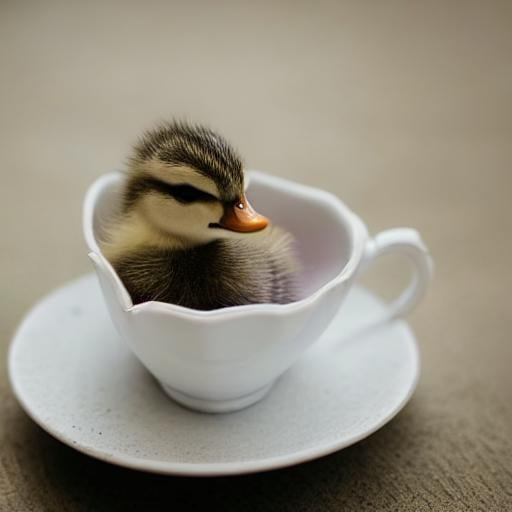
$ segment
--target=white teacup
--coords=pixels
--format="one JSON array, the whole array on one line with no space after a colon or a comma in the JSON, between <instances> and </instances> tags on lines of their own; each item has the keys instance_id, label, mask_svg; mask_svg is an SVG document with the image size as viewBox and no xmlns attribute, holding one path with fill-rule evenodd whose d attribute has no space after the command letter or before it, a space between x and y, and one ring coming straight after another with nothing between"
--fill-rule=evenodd
<instances>
[{"instance_id":1,"label":"white teacup","mask_svg":"<svg viewBox=\"0 0 512 512\"><path fill-rule=\"evenodd\" d=\"M414 268L414 276L408 287L388 309L390 319L406 315L423 296L432 273L432 261L422 240L415 230L403 228L391 229L370 238L363 222L336 197L329 193L252 170L247 194L257 209L294 235L303 267L300 300L289 304L264 304L244 305L209 311L201 311L161 302L150 302L134 305L123 284L110 264L102 254L98 243L105 220L115 214L119 206L123 175L117 171L102 176L90 187L85 198L83 224L84 234L111 317L121 335L141 362L158 380L164 389L173 399L190 408L206 412L224 412L237 410L255 403L269 391L273 384L324 331L339 309L357 274L379 255L390 252L400 253L408 257Z\"/></svg>"}]
</instances>

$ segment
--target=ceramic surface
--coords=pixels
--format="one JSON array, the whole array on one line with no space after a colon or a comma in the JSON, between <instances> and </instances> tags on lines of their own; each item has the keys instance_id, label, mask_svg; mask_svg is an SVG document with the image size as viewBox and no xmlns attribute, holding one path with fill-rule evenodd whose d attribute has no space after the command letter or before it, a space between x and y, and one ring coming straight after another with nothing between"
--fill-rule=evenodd
<instances>
[{"instance_id":1,"label":"ceramic surface","mask_svg":"<svg viewBox=\"0 0 512 512\"><path fill-rule=\"evenodd\" d=\"M409 229L396 229L383 232L370 240L363 222L335 196L323 191L253 171L247 193L254 206L273 221L294 233L304 268L301 285L303 295L300 300L286 305L272 304L239 306L209 311L200 311L169 304L154 302L133 305L128 293L110 264L102 255L98 245L104 223L115 213L123 180L122 173L110 173L100 178L88 191L84 206L84 233L109 312L122 337L145 367L157 378L170 396L190 407L207 412L227 412L248 406L262 398L279 376L295 362L322 334L338 311L357 273L383 252L396 252L407 256L414 265L415 273L413 283L387 311L389 317L401 316L409 311L422 297L431 274L431 260L417 232Z\"/></svg>"},{"instance_id":2,"label":"ceramic surface","mask_svg":"<svg viewBox=\"0 0 512 512\"><path fill-rule=\"evenodd\" d=\"M350 292L343 308L323 335L277 382L266 398L251 407L229 414L213 415L194 412L170 401L155 380L136 359L116 331L102 302L96 276L90 275L73 282L47 296L28 313L18 330L10 348L8 366L11 383L17 397L28 414L49 433L75 449L108 462L142 470L171 474L196 475L226 475L274 469L316 458L347 446L369 435L388 421L403 407L413 392L419 372L418 352L414 336L405 322L400 320L385 323L372 329L360 331L370 318L386 317L387 306L363 289L355 286Z\"/></svg>"}]
</instances>

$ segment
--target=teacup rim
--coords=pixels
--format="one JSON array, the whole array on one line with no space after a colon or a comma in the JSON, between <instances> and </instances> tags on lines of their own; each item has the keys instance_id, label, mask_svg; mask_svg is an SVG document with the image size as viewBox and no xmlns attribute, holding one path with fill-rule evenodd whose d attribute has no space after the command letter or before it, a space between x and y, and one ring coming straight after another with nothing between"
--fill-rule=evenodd
<instances>
[{"instance_id":1,"label":"teacup rim","mask_svg":"<svg viewBox=\"0 0 512 512\"><path fill-rule=\"evenodd\" d=\"M116 289L116 295L125 313L138 314L147 312L158 313L169 313L188 318L224 319L235 316L260 313L278 315L295 312L309 307L315 303L324 295L348 280L354 275L363 256L368 233L366 226L360 218L337 196L327 191L254 169L245 171L250 180L254 178L303 197L316 198L329 204L337 212L349 231L352 239L352 248L349 259L338 274L308 296L286 304L273 303L240 305L211 310L200 310L158 301L149 301L133 305L130 295L110 263L101 252L94 234L93 221L99 195L103 190L124 177L124 173L119 170L113 170L98 177L88 188L83 203L83 232L86 244L89 250L89 257L107 273L112 284Z\"/></svg>"}]
</instances>

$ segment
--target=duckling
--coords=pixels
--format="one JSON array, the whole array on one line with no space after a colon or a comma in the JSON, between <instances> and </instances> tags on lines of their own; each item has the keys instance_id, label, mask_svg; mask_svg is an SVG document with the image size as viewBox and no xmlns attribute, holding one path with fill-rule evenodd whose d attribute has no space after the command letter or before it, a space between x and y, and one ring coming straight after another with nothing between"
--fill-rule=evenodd
<instances>
[{"instance_id":1,"label":"duckling","mask_svg":"<svg viewBox=\"0 0 512 512\"><path fill-rule=\"evenodd\" d=\"M147 301L161 301L201 310L208 310L237 305L260 303L287 303L297 299L297 276L299 265L293 246L293 236L283 229L270 224L268 219L255 211L246 197L243 164L239 155L222 136L203 126L172 121L164 123L145 133L135 146L129 159L120 215L107 230L107 238L101 242L103 252L118 274L135 304Z\"/></svg>"}]
</instances>

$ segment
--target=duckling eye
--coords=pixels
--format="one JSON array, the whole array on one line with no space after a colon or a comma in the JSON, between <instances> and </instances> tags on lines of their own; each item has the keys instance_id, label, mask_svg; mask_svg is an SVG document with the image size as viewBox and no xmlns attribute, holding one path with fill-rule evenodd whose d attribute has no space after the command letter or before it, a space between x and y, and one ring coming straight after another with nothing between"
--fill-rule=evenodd
<instances>
[{"instance_id":1,"label":"duckling eye","mask_svg":"<svg viewBox=\"0 0 512 512\"><path fill-rule=\"evenodd\" d=\"M147 184L149 187L163 194L171 197L182 203L190 203L200 201L217 201L216 197L208 193L186 184L176 185L172 185L156 179L148 179Z\"/></svg>"},{"instance_id":2,"label":"duckling eye","mask_svg":"<svg viewBox=\"0 0 512 512\"><path fill-rule=\"evenodd\" d=\"M175 185L177 186L172 186L172 190L170 190L170 195L179 201L185 203L189 203L197 201L211 201L216 199L215 197L192 186L188 185Z\"/></svg>"}]
</instances>

